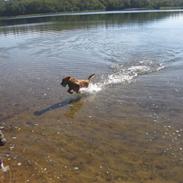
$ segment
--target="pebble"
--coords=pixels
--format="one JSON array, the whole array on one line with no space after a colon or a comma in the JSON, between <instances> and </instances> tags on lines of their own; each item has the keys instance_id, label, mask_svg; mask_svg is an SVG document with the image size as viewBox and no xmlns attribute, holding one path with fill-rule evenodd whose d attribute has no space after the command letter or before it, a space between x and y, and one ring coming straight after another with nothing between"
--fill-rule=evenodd
<instances>
[{"instance_id":1,"label":"pebble","mask_svg":"<svg viewBox=\"0 0 183 183\"><path fill-rule=\"evenodd\" d=\"M20 131L22 129L18 127L17 130Z\"/></svg>"},{"instance_id":2,"label":"pebble","mask_svg":"<svg viewBox=\"0 0 183 183\"><path fill-rule=\"evenodd\" d=\"M12 150L15 148L15 145L13 145L9 147L11 151Z\"/></svg>"},{"instance_id":3,"label":"pebble","mask_svg":"<svg viewBox=\"0 0 183 183\"><path fill-rule=\"evenodd\" d=\"M74 170L79 170L79 167L74 167Z\"/></svg>"},{"instance_id":4,"label":"pebble","mask_svg":"<svg viewBox=\"0 0 183 183\"><path fill-rule=\"evenodd\" d=\"M17 165L20 166L23 164L20 162L18 162Z\"/></svg>"}]
</instances>

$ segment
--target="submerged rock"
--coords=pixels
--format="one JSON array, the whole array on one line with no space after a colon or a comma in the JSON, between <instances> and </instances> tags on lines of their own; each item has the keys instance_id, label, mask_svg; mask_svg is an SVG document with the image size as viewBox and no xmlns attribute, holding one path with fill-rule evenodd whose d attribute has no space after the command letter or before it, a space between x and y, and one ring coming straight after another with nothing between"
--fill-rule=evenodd
<instances>
[{"instance_id":1,"label":"submerged rock","mask_svg":"<svg viewBox=\"0 0 183 183\"><path fill-rule=\"evenodd\" d=\"M4 144L7 142L4 136L4 135L0 129L0 146L6 145Z\"/></svg>"},{"instance_id":2,"label":"submerged rock","mask_svg":"<svg viewBox=\"0 0 183 183\"><path fill-rule=\"evenodd\" d=\"M9 170L9 166L4 166L3 162L4 161L0 160L0 168L3 172L7 172Z\"/></svg>"}]
</instances>

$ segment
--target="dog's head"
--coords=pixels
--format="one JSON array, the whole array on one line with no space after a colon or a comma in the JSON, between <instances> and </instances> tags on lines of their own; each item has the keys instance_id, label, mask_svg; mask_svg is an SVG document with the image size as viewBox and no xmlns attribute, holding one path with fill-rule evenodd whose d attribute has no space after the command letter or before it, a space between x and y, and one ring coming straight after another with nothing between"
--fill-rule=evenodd
<instances>
[{"instance_id":1,"label":"dog's head","mask_svg":"<svg viewBox=\"0 0 183 183\"><path fill-rule=\"evenodd\" d=\"M69 80L71 77L69 76L64 78L63 77L61 84L63 87L67 87L65 86L67 85Z\"/></svg>"}]
</instances>

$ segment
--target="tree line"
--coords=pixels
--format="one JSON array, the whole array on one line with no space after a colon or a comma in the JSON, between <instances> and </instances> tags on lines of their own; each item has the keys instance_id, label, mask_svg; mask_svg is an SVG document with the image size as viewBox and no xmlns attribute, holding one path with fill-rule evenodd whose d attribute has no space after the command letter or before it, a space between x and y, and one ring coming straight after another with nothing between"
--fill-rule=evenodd
<instances>
[{"instance_id":1,"label":"tree line","mask_svg":"<svg viewBox=\"0 0 183 183\"><path fill-rule=\"evenodd\" d=\"M183 7L183 0L0 0L0 16L10 16L21 15L30 14L49 13L77 11L104 10L108 11L113 10L121 10L129 8L139 8L158 9L162 7Z\"/></svg>"}]
</instances>

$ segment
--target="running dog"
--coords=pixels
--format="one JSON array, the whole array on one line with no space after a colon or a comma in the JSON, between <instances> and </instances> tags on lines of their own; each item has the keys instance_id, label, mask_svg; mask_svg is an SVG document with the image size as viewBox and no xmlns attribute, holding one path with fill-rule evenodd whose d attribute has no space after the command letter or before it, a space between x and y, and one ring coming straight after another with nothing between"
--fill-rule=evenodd
<instances>
[{"instance_id":1,"label":"running dog","mask_svg":"<svg viewBox=\"0 0 183 183\"><path fill-rule=\"evenodd\" d=\"M63 79L61 83L62 86L65 87L68 85L69 89L67 91L68 93L73 94L73 92L79 93L80 88L86 88L88 87L91 80L91 79L95 77L95 74L93 74L89 76L87 80L80 80L70 76L68 76L64 78Z\"/></svg>"}]
</instances>

